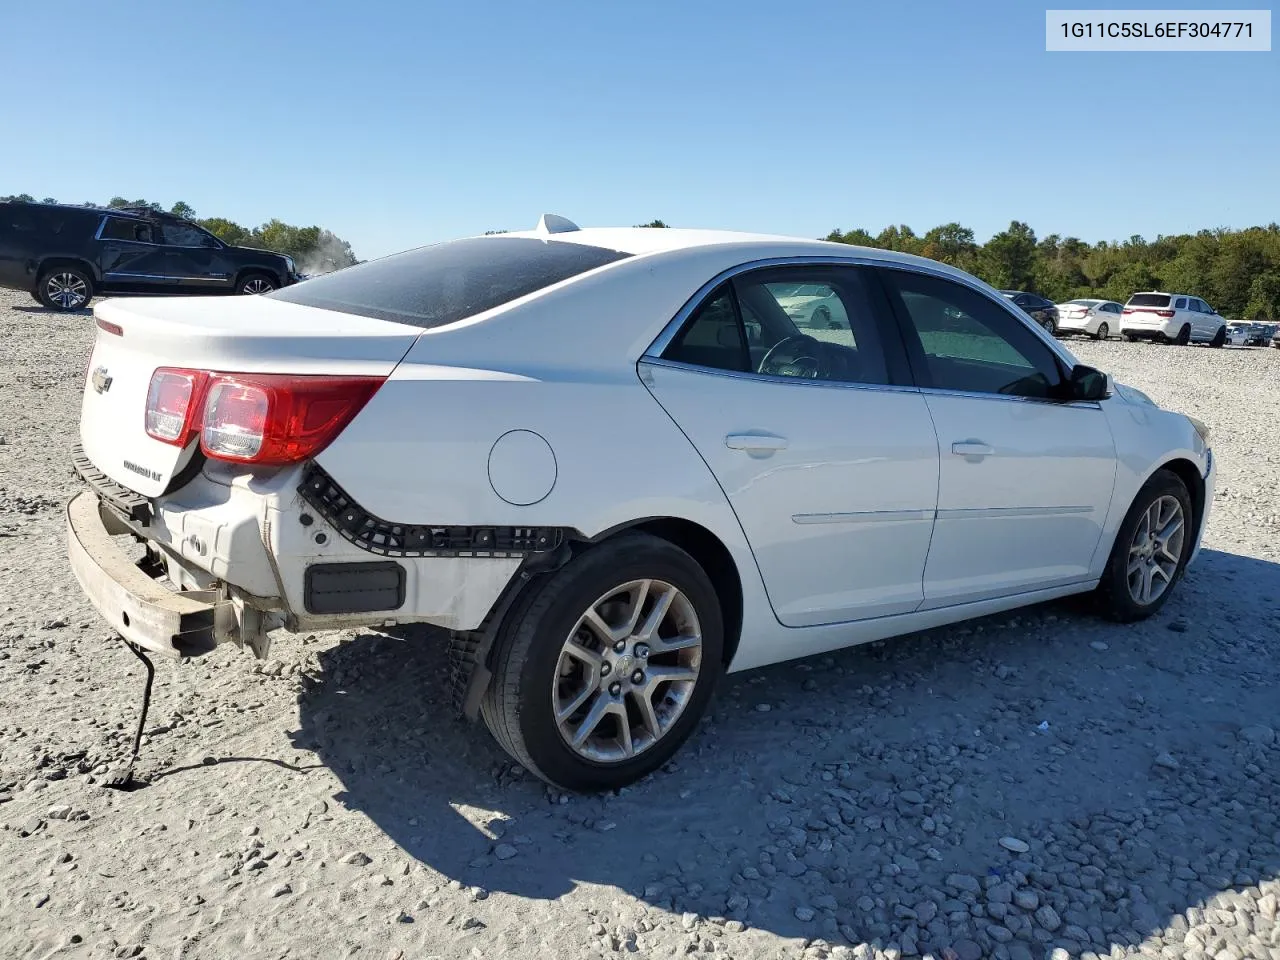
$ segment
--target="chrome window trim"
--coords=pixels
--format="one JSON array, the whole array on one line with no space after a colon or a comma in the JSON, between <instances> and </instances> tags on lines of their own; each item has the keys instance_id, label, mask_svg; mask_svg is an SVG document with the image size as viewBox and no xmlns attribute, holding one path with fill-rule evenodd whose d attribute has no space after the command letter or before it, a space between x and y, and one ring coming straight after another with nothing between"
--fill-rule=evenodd
<instances>
[{"instance_id":1,"label":"chrome window trim","mask_svg":"<svg viewBox=\"0 0 1280 960\"><path fill-rule=\"evenodd\" d=\"M913 385L898 385L835 380L823 380L753 372L730 370L693 364L659 357L646 356L641 357L639 363L642 367L653 366L703 374L745 380L823 388L839 388L906 393L920 393L921 389Z\"/></svg>"},{"instance_id":2,"label":"chrome window trim","mask_svg":"<svg viewBox=\"0 0 1280 960\"><path fill-rule=\"evenodd\" d=\"M659 359L689 317L720 284L748 272L780 266L857 266L893 269L935 277L968 287L1002 309L1038 337L1069 370L1077 361L1061 343L1050 335L1028 315L1002 295L992 296L989 288L978 279L962 273L957 275L939 264L938 268L861 255L839 256L826 255L765 258L746 262L726 269L701 286L674 316L642 355L641 359ZM710 369L685 364L681 365L696 369Z\"/></svg>"},{"instance_id":3,"label":"chrome window trim","mask_svg":"<svg viewBox=\"0 0 1280 960\"><path fill-rule=\"evenodd\" d=\"M1045 404L1058 408L1101 409L1100 401L1066 401L1043 398L995 394L973 391L962 391L904 385L876 384L850 381L820 380L715 368L657 357L641 356L639 363L642 376L644 367L659 367L706 375L770 383L789 384L808 387L853 389L857 390L916 394L930 396L964 398L995 401Z\"/></svg>"}]
</instances>

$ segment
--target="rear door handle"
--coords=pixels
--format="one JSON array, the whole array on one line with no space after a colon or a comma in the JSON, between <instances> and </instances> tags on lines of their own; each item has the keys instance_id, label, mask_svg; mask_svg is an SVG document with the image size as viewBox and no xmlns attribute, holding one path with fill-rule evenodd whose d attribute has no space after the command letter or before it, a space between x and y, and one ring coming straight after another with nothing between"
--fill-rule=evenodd
<instances>
[{"instance_id":1,"label":"rear door handle","mask_svg":"<svg viewBox=\"0 0 1280 960\"><path fill-rule=\"evenodd\" d=\"M775 451L785 449L788 445L786 438L770 434L737 433L725 436L725 445L731 449L749 451Z\"/></svg>"},{"instance_id":2,"label":"rear door handle","mask_svg":"<svg viewBox=\"0 0 1280 960\"><path fill-rule=\"evenodd\" d=\"M985 457L993 454L994 450L991 446L981 441L970 440L951 444L953 454L966 457Z\"/></svg>"}]
</instances>

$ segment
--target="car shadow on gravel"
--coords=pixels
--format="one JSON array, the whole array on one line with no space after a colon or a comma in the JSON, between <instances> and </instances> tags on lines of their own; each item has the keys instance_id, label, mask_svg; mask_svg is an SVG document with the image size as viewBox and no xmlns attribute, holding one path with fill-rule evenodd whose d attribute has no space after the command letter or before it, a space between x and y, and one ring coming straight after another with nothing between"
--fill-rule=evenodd
<instances>
[{"instance_id":1,"label":"car shadow on gravel","mask_svg":"<svg viewBox=\"0 0 1280 960\"><path fill-rule=\"evenodd\" d=\"M707 719L670 767L618 795L563 798L508 761L482 728L450 719L443 635L427 629L363 635L321 654L321 674L302 692L297 745L314 750L344 784L338 801L365 814L410 856L452 881L527 898L554 899L585 883L619 888L651 906L653 922L680 925L682 914L734 919L781 936L889 944L922 952L950 947L960 956L1044 957L1056 946L1074 956L1167 935L1166 944L1183 944L1186 911L1201 920L1280 875L1280 823L1276 811L1280 749L1268 724L1275 724L1278 564L1208 550L1163 612L1146 623L1124 626L1099 621L1079 601L1058 603L727 677Z\"/></svg>"}]
</instances>

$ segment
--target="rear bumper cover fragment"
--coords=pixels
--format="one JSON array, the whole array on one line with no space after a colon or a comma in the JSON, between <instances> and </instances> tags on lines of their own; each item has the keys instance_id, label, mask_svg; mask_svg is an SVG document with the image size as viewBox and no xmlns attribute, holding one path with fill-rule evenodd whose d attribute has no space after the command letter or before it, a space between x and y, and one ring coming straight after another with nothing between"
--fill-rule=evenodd
<instances>
[{"instance_id":1,"label":"rear bumper cover fragment","mask_svg":"<svg viewBox=\"0 0 1280 960\"><path fill-rule=\"evenodd\" d=\"M151 504L145 497L120 485L98 470L85 454L83 448L79 443L72 447L71 458L74 473L90 486L106 505L124 519L138 523L143 526L149 526L152 516Z\"/></svg>"},{"instance_id":2,"label":"rear bumper cover fragment","mask_svg":"<svg viewBox=\"0 0 1280 960\"><path fill-rule=\"evenodd\" d=\"M301 497L350 542L375 554L393 557L520 557L548 553L555 550L570 537L581 538L576 532L554 527L464 526L395 523L381 519L363 509L316 463L308 467L298 490Z\"/></svg>"},{"instance_id":3,"label":"rear bumper cover fragment","mask_svg":"<svg viewBox=\"0 0 1280 960\"><path fill-rule=\"evenodd\" d=\"M150 576L117 547L101 515L102 505L96 492L86 491L73 498L66 507L67 546L71 568L89 600L114 630L125 639L149 651L171 657L196 656L211 651L217 644L236 638L237 624L234 606L229 599L220 599L214 591L176 591Z\"/></svg>"}]
</instances>

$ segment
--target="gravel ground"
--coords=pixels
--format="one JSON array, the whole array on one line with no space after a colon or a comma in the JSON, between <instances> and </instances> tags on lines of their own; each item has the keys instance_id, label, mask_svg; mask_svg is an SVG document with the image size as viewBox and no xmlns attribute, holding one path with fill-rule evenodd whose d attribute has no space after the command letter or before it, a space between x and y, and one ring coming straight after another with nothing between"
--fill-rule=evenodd
<instances>
[{"instance_id":1,"label":"gravel ground","mask_svg":"<svg viewBox=\"0 0 1280 960\"><path fill-rule=\"evenodd\" d=\"M1280 350L1073 343L1082 359L1211 424L1219 462L1219 492L1202 559L1158 618L1130 627L1101 622L1080 601L1059 603L728 678L704 727L669 768L615 797L560 797L509 764L481 728L449 720L440 637L426 630L284 638L265 664L229 648L187 664L161 663L141 772L151 785L123 794L95 785L105 763L125 753L141 690L141 667L84 603L64 560L60 505L74 490L63 451L74 435L91 321L40 311L25 295L0 292L0 322L8 332L0 366L0 957L319 957L424 958L609 956L1047 958L1106 956L1280 958L1280 743L1276 743L1280 573L1275 544L1280 446L1273 424Z\"/></svg>"}]
</instances>

